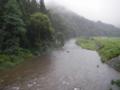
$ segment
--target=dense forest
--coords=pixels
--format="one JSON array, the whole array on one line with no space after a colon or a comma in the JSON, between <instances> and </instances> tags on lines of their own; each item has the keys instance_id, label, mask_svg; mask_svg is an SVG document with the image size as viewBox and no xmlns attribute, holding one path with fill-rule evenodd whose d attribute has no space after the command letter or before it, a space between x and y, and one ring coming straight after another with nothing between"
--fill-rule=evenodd
<instances>
[{"instance_id":1,"label":"dense forest","mask_svg":"<svg viewBox=\"0 0 120 90\"><path fill-rule=\"evenodd\" d=\"M49 13L45 6L44 0L40 0L38 3L38 0L0 0L0 67L6 67L13 66L24 60L24 58L26 58L30 56L32 56L32 54L40 54L41 52L45 52L48 48L53 46L54 45L59 44L63 44L62 36L61 38L57 37L61 35L59 33L57 34L52 26L51 22L49 18Z\"/></svg>"}]
</instances>

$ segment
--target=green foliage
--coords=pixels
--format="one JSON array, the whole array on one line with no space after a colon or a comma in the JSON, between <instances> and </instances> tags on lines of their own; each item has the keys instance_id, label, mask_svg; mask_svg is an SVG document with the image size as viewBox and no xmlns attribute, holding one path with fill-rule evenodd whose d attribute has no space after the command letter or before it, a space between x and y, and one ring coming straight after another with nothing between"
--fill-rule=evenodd
<instances>
[{"instance_id":1,"label":"green foliage","mask_svg":"<svg viewBox=\"0 0 120 90\"><path fill-rule=\"evenodd\" d=\"M20 48L16 50L19 50L15 52L17 53L15 54L10 55L8 54L0 54L0 69L3 69L12 67L24 61L24 59L26 59L32 57L32 53L28 50Z\"/></svg>"},{"instance_id":2,"label":"green foliage","mask_svg":"<svg viewBox=\"0 0 120 90\"><path fill-rule=\"evenodd\" d=\"M99 53L101 57L103 62L105 62L111 59L120 55L120 38L114 38L100 37L96 37L94 38L82 38L81 40L81 38L77 40L77 44L84 48L86 48L92 50L97 50Z\"/></svg>"},{"instance_id":3,"label":"green foliage","mask_svg":"<svg viewBox=\"0 0 120 90\"><path fill-rule=\"evenodd\" d=\"M27 58L37 53L38 54L44 51L50 47L54 45L52 44L56 41L59 42L60 39L55 39L57 37L61 37L61 34L55 33L53 28L47 15L47 11L44 2L44 0L40 0L40 3L37 3L37 0L0 0L0 69L5 68L11 67L16 65L23 61Z\"/></svg>"},{"instance_id":4,"label":"green foliage","mask_svg":"<svg viewBox=\"0 0 120 90\"><path fill-rule=\"evenodd\" d=\"M69 38L70 33L71 29L67 28L69 27L65 25L67 24L65 23L63 18L62 18L58 15L55 13L53 13L55 12L51 10L49 13L49 17L55 30L56 35L56 39L60 40L61 38L61 42L64 38L64 40L68 38ZM74 34L74 33L73 32L73 34ZM60 37L59 38L59 36L60 36Z\"/></svg>"},{"instance_id":5,"label":"green foliage","mask_svg":"<svg viewBox=\"0 0 120 90\"><path fill-rule=\"evenodd\" d=\"M45 42L49 42L53 40L53 36L52 36L54 32L53 27L52 29L51 24L48 17L45 15L41 13L36 13L32 15L31 14L30 21L30 31L28 32L29 34L28 33L29 37L30 43L33 47L37 47L37 48L41 47L45 45Z\"/></svg>"},{"instance_id":6,"label":"green foliage","mask_svg":"<svg viewBox=\"0 0 120 90\"><path fill-rule=\"evenodd\" d=\"M101 56L104 61L109 60L120 55L120 39L118 38L96 38L97 42L103 47L99 50L99 52Z\"/></svg>"},{"instance_id":7,"label":"green foliage","mask_svg":"<svg viewBox=\"0 0 120 90\"><path fill-rule=\"evenodd\" d=\"M57 46L59 46L57 47L62 46L63 46L65 41L64 34L60 32L56 32L56 34L54 35L56 39L55 38L56 43L55 41L56 45Z\"/></svg>"},{"instance_id":8,"label":"green foliage","mask_svg":"<svg viewBox=\"0 0 120 90\"><path fill-rule=\"evenodd\" d=\"M38 4L36 0L31 0L30 7L29 6L30 10L31 15L32 14L36 12L38 12L39 9Z\"/></svg>"},{"instance_id":9,"label":"green foliage","mask_svg":"<svg viewBox=\"0 0 120 90\"><path fill-rule=\"evenodd\" d=\"M47 12L44 2L44 0L40 0L40 3L38 3L38 0L17 0L20 6L22 11L26 18L28 17L26 16L29 16L34 13L38 12L47 13L46 10Z\"/></svg>"},{"instance_id":10,"label":"green foliage","mask_svg":"<svg viewBox=\"0 0 120 90\"><path fill-rule=\"evenodd\" d=\"M88 38L82 39L84 38L81 38L75 42L83 48L85 48L90 50L93 49L91 50L96 50L96 44L92 39Z\"/></svg>"},{"instance_id":11,"label":"green foliage","mask_svg":"<svg viewBox=\"0 0 120 90\"><path fill-rule=\"evenodd\" d=\"M112 80L111 83L113 85L118 85L116 86L120 87L120 80Z\"/></svg>"},{"instance_id":12,"label":"green foliage","mask_svg":"<svg viewBox=\"0 0 120 90\"><path fill-rule=\"evenodd\" d=\"M24 36L26 31L24 27L24 25L25 27L24 22L21 18L22 14L20 10L19 6L16 0L8 0L8 1L5 6L5 10L3 16L3 26L1 27L0 38L0 44L1 42L0 50L4 52L4 51L7 52L7 50L10 54L10 52L13 53L16 49L17 48L20 46L20 41L23 37Z\"/></svg>"},{"instance_id":13,"label":"green foliage","mask_svg":"<svg viewBox=\"0 0 120 90\"><path fill-rule=\"evenodd\" d=\"M40 10L42 13L46 13L47 11L45 7L44 0L40 0Z\"/></svg>"}]
</instances>

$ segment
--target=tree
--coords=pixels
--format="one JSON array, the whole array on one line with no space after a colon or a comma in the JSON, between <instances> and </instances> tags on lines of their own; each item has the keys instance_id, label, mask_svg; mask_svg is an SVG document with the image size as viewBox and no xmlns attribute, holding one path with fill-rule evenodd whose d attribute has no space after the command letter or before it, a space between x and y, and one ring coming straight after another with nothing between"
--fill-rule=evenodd
<instances>
[{"instance_id":1,"label":"tree","mask_svg":"<svg viewBox=\"0 0 120 90\"><path fill-rule=\"evenodd\" d=\"M31 2L30 6L31 4L30 9L31 14L36 13L34 12L38 12L39 8L38 4L36 0L31 0Z\"/></svg>"},{"instance_id":2,"label":"tree","mask_svg":"<svg viewBox=\"0 0 120 90\"><path fill-rule=\"evenodd\" d=\"M40 10L42 13L46 13L46 9L45 5L44 0L40 0Z\"/></svg>"},{"instance_id":3,"label":"tree","mask_svg":"<svg viewBox=\"0 0 120 90\"><path fill-rule=\"evenodd\" d=\"M31 22L30 27L29 36L31 41L31 45L34 47L36 47L40 48L42 44L43 47L46 45L45 42L47 43L52 41L53 39L53 37L52 36L54 31L53 30L51 26L51 24L48 17L47 16L47 15L40 13L36 13L30 16L32 17L30 18Z\"/></svg>"},{"instance_id":4,"label":"tree","mask_svg":"<svg viewBox=\"0 0 120 90\"><path fill-rule=\"evenodd\" d=\"M20 43L20 42L23 38L25 34L26 31L24 27L25 25L22 19L22 13L19 7L19 5L16 0L8 0L8 1L4 7L5 9L3 17L3 25L1 29L0 35L1 35L3 36L0 36L1 46L1 48L0 49L4 52L14 53L14 52L18 47L19 49Z\"/></svg>"},{"instance_id":5,"label":"tree","mask_svg":"<svg viewBox=\"0 0 120 90\"><path fill-rule=\"evenodd\" d=\"M29 16L29 10L30 4L30 0L17 0L18 3L22 12L25 17L27 17L28 14Z\"/></svg>"},{"instance_id":6,"label":"tree","mask_svg":"<svg viewBox=\"0 0 120 90\"><path fill-rule=\"evenodd\" d=\"M4 10L5 12L4 6L8 0L0 0L0 29L1 29L3 22L2 24L3 20L3 16Z\"/></svg>"}]
</instances>

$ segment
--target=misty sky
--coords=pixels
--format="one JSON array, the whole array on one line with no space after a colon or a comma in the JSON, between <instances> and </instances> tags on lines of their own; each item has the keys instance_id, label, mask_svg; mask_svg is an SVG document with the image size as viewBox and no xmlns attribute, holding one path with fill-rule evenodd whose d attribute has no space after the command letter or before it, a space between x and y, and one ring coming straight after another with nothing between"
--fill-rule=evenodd
<instances>
[{"instance_id":1,"label":"misty sky","mask_svg":"<svg viewBox=\"0 0 120 90\"><path fill-rule=\"evenodd\" d=\"M83 16L91 20L96 20L94 21L102 20L100 21L104 22L116 25L116 26L120 27L120 0L44 0L48 3L49 2L55 2L61 4L66 7L79 14L82 16Z\"/></svg>"}]
</instances>

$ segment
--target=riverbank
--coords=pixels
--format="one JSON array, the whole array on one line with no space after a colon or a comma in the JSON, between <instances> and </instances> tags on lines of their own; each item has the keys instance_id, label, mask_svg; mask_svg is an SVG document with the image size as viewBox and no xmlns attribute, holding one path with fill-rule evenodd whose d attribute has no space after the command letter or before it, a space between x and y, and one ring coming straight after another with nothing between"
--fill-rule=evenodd
<instances>
[{"instance_id":1,"label":"riverbank","mask_svg":"<svg viewBox=\"0 0 120 90\"><path fill-rule=\"evenodd\" d=\"M5 53L0 53L0 70L3 70L11 68L21 63L25 60L32 57L33 55L30 51L23 49L19 49L19 51L15 51L18 53L14 54L5 54L7 53L3 54Z\"/></svg>"},{"instance_id":2,"label":"riverbank","mask_svg":"<svg viewBox=\"0 0 120 90\"><path fill-rule=\"evenodd\" d=\"M95 50L96 51L100 54L102 62L107 62L114 58L119 56L120 54L120 38L114 38L110 37L112 38L102 37L96 37L92 38L78 38L76 42L76 43L82 47L83 48L91 50Z\"/></svg>"},{"instance_id":3,"label":"riverbank","mask_svg":"<svg viewBox=\"0 0 120 90\"><path fill-rule=\"evenodd\" d=\"M66 41L68 40L62 41L58 40L60 41L55 42L51 42L49 46L47 45L45 45L39 48L40 49L35 48L31 49L27 49L19 48L16 52L15 54L5 54L7 53L3 54L5 53L0 53L0 71L5 71L9 69L16 68L16 66L18 66L20 64L25 63L23 62L28 61L33 58L36 57L42 56L52 52L53 51L60 48L64 46L65 41Z\"/></svg>"},{"instance_id":4,"label":"riverbank","mask_svg":"<svg viewBox=\"0 0 120 90\"><path fill-rule=\"evenodd\" d=\"M104 62L108 64L110 66L116 70L120 72L120 38L115 38L99 37L95 37L93 38L78 38L76 42L77 44L81 46L81 47L86 49L93 50L97 51L101 57L102 62ZM113 85L118 85L116 86L120 87L120 79L118 80L112 80L111 83ZM111 88L110 90L112 90Z\"/></svg>"},{"instance_id":5,"label":"riverbank","mask_svg":"<svg viewBox=\"0 0 120 90\"><path fill-rule=\"evenodd\" d=\"M120 73L111 68L106 64L101 63L99 55L94 51L83 49L74 43L77 40L73 39L66 42L64 46L65 47L62 47L46 54L38 57L32 58L32 59L21 64L10 70L0 73L0 80L1 78L0 86L0 90L12 90L16 89L23 90L73 90L77 88L83 90L109 90L109 88L112 88L114 90L120 90L118 87L113 87L110 82L113 80L115 80L119 79L120 75Z\"/></svg>"}]
</instances>

